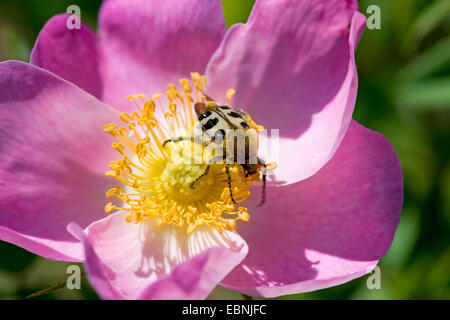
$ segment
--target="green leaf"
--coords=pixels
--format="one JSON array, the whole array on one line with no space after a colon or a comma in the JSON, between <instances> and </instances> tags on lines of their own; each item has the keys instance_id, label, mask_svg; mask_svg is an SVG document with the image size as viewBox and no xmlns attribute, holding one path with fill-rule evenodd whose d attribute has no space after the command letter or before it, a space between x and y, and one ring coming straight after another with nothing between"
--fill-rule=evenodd
<instances>
[{"instance_id":1,"label":"green leaf","mask_svg":"<svg viewBox=\"0 0 450 320\"><path fill-rule=\"evenodd\" d=\"M432 3L421 12L414 21L411 26L408 30L403 43L402 50L405 54L409 54L417 50L422 40L434 29L441 23L447 19L450 12L450 0L439 0Z\"/></svg>"},{"instance_id":2,"label":"green leaf","mask_svg":"<svg viewBox=\"0 0 450 320\"><path fill-rule=\"evenodd\" d=\"M413 251L419 236L419 227L420 223L419 219L420 213L413 205L408 207L404 208L401 217L400 222L395 234L394 240L388 252L381 260L382 269L388 269L391 274L396 271L406 263Z\"/></svg>"},{"instance_id":3,"label":"green leaf","mask_svg":"<svg viewBox=\"0 0 450 320\"><path fill-rule=\"evenodd\" d=\"M396 91L395 96L396 103L399 108L404 108L413 109L418 111L433 110L442 110L450 108L450 77L445 77L447 78L433 79L403 84L399 85Z\"/></svg>"},{"instance_id":4,"label":"green leaf","mask_svg":"<svg viewBox=\"0 0 450 320\"><path fill-rule=\"evenodd\" d=\"M409 82L423 78L442 68L450 63L450 36L442 40L416 57L399 71L397 75L397 82L405 81Z\"/></svg>"},{"instance_id":5,"label":"green leaf","mask_svg":"<svg viewBox=\"0 0 450 320\"><path fill-rule=\"evenodd\" d=\"M232 26L233 24L238 23L245 23L249 16L255 2L255 0L235 1L237 0L222 0L222 2L224 13L225 21L228 28Z\"/></svg>"}]
</instances>

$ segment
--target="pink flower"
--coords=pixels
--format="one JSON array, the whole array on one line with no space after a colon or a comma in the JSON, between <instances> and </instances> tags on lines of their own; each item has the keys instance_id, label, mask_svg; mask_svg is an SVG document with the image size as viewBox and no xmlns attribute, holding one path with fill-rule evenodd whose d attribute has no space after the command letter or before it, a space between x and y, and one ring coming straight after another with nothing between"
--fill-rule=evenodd
<instances>
[{"instance_id":1,"label":"pink flower","mask_svg":"<svg viewBox=\"0 0 450 320\"><path fill-rule=\"evenodd\" d=\"M402 173L395 151L384 137L351 120L357 92L357 76L354 51L364 28L365 17L357 11L356 0L258 0L248 21L226 30L219 0L108 0L100 10L98 37L83 24L81 30L67 30L66 15L52 17L39 35L31 56L31 64L9 61L0 63L0 238L47 258L68 261L84 261L87 275L100 297L107 299L204 299L217 284L253 296L273 297L330 287L364 275L374 267L390 246L398 223L403 199ZM104 132L104 124L120 122L119 112L133 113L134 104L126 101L127 96L143 92L149 94L167 91L167 85L187 76L193 71L206 74L208 95L223 103L228 88L237 90L229 105L244 108L257 123L280 130L280 157L276 173L268 183L266 204L258 208L259 188L255 189L244 203L251 217L249 222L244 210L236 214L243 220L221 233L203 223L188 235L185 224L180 228L168 223L159 227L157 217L144 222L131 215L137 223L125 222L131 214L127 207L105 216L106 192L117 185L117 180L104 175L110 163L121 157L110 145L117 140ZM155 115L162 121L163 116L156 105Z\"/></svg>"}]
</instances>

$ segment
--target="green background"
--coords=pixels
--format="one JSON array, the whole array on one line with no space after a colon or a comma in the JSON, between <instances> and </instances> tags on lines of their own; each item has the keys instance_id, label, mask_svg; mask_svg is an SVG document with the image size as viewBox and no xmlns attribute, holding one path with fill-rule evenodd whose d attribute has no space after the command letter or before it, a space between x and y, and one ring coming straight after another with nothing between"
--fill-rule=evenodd
<instances>
[{"instance_id":1,"label":"green background","mask_svg":"<svg viewBox=\"0 0 450 320\"><path fill-rule=\"evenodd\" d=\"M369 290L366 285L368 275L340 286L314 292L283 297L280 299L450 299L449 282L450 258L449 240L450 210L450 166L449 162L450 128L450 0L361 0L360 9L364 14L368 5L375 4L381 8L381 30L366 30L357 52L357 60L360 84L354 118L366 126L380 132L388 138L398 153L403 170L405 183L405 199L401 220L392 247L380 263L381 271L381 290ZM36 36L47 20L54 14L65 12L68 5L75 4L81 7L82 19L95 30L98 8L102 2L90 0L79 1L71 0L0 0L0 61L10 59L27 61ZM0 299L21 299L33 292L50 286L66 277L65 271L68 264L44 259L8 243L0 242ZM224 0L225 19L228 25L238 22L245 22L253 4L250 0ZM44 299L98 299L87 280L83 279L82 290L61 289L39 298ZM241 295L218 287L209 297L216 299L242 299Z\"/></svg>"}]
</instances>

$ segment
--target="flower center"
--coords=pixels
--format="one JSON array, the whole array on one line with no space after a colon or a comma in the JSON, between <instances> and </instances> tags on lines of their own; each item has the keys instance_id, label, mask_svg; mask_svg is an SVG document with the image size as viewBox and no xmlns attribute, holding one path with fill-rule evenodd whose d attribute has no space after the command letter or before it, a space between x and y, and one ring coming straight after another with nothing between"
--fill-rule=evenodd
<instances>
[{"instance_id":1,"label":"flower center","mask_svg":"<svg viewBox=\"0 0 450 320\"><path fill-rule=\"evenodd\" d=\"M187 233L192 233L195 228L204 224L215 230L235 230L237 220L248 221L250 217L247 208L235 205L250 197L249 186L261 180L259 171L247 177L242 166L231 163L227 174L225 164L212 164L206 172L208 159L204 159L204 146L192 141L193 131L198 121L194 114L194 103L201 102L208 104L205 97L206 79L197 73L191 73L193 91L188 79L181 79L180 84L184 93L179 92L174 84L170 84L166 95L156 94L149 99L141 93L127 98L136 104L137 110L131 114L123 113L119 116L124 125L113 123L104 125L105 131L113 135L117 140L112 146L123 158L110 163L111 171L107 171L106 175L117 179L121 185L107 191L106 195L108 199L119 198L124 206L119 207L110 202L104 207L107 214L115 209L129 211L125 221L138 223L156 219L159 225L170 224L180 228L185 228ZM164 144L168 139L184 136L183 140ZM226 96L229 101L235 90L229 89ZM259 130L262 128L250 120L250 124ZM230 188L234 199L234 203L230 193Z\"/></svg>"}]
</instances>

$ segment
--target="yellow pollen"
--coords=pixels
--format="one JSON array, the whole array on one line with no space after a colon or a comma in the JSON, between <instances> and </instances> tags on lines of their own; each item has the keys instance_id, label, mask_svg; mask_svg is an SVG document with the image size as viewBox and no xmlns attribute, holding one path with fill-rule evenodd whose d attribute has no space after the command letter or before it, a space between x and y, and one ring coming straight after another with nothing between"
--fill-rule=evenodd
<instances>
[{"instance_id":1,"label":"yellow pollen","mask_svg":"<svg viewBox=\"0 0 450 320\"><path fill-rule=\"evenodd\" d=\"M191 73L191 81L184 79L179 80L182 91L178 91L174 84L169 84L166 94L155 94L148 98L143 94L131 95L127 100L135 103L137 111L130 113L121 113L119 118L123 124L112 123L104 125L104 130L115 137L117 141L111 146L123 157L110 163L110 171L105 172L106 176L114 177L120 184L106 192L107 199L120 199L122 206L116 205L112 202L106 203L105 210L108 214L115 210L129 211L125 221L139 223L154 219L158 225L168 224L184 230L190 235L198 226L205 225L220 232L224 230L235 231L237 220L250 221L250 215L247 208L235 205L232 200L229 189L227 176L224 164L211 164L208 174L204 175L208 159L204 159L202 153L203 147L188 140L163 144L168 139L181 136L192 136L198 121L194 111L194 104L198 102L208 103L205 98L206 78L198 73ZM234 199L238 204L250 196L249 185L261 181L259 172L247 177L241 165L233 164L230 167L231 187ZM226 98L229 102L236 90L229 89L226 94ZM250 125L257 130L263 128L249 119ZM195 189L191 186L195 180Z\"/></svg>"}]
</instances>

